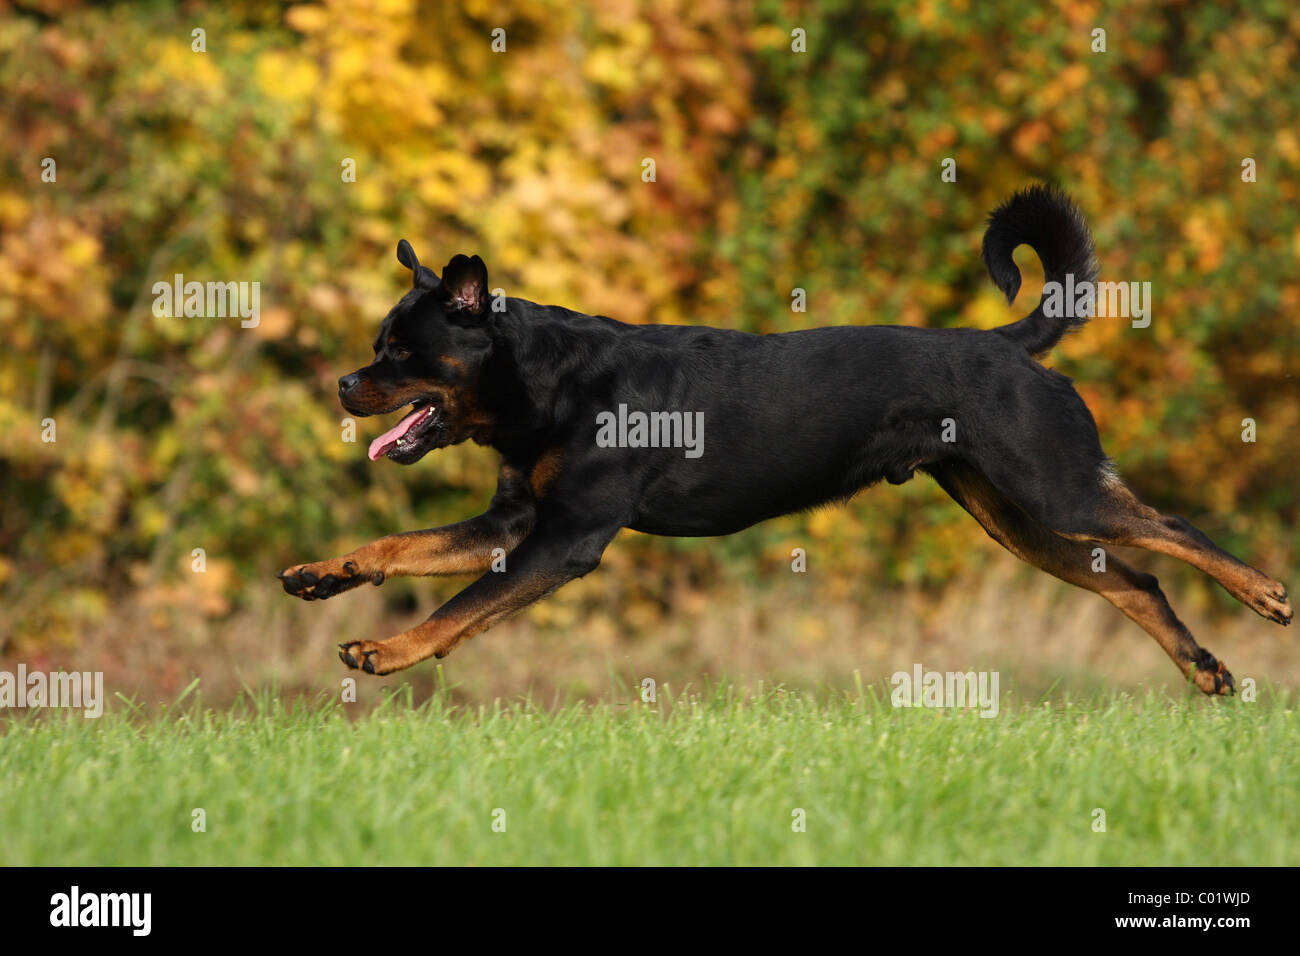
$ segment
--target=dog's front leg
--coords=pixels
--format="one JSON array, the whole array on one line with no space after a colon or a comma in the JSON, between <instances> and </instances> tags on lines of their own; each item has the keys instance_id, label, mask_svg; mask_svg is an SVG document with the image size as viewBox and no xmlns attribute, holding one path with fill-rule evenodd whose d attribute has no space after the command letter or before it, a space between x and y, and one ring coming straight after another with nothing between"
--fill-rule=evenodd
<instances>
[{"instance_id":1,"label":"dog's front leg","mask_svg":"<svg viewBox=\"0 0 1300 956\"><path fill-rule=\"evenodd\" d=\"M510 552L527 533L526 520L501 520L489 512L474 518L439 528L391 535L376 540L342 557L287 568L278 575L286 592L309 600L324 599L366 583L382 584L387 577L451 575L487 571L498 554Z\"/></svg>"},{"instance_id":2,"label":"dog's front leg","mask_svg":"<svg viewBox=\"0 0 1300 956\"><path fill-rule=\"evenodd\" d=\"M385 536L341 557L289 567L277 574L286 592L307 600L324 599L368 582L381 585L387 577L467 574L486 572L501 553L510 553L531 529L536 514L532 493L521 473L507 466L501 470L497 492L488 510L482 515L444 527Z\"/></svg>"},{"instance_id":3,"label":"dog's front leg","mask_svg":"<svg viewBox=\"0 0 1300 956\"><path fill-rule=\"evenodd\" d=\"M489 628L567 583L596 569L605 548L622 525L583 525L582 531L567 522L539 522L536 528L509 556L502 571L490 571L446 603L426 621L413 629L383 641L356 641L341 645L340 659L350 667L374 674L387 674L407 667L432 656L442 658L462 641Z\"/></svg>"}]
</instances>

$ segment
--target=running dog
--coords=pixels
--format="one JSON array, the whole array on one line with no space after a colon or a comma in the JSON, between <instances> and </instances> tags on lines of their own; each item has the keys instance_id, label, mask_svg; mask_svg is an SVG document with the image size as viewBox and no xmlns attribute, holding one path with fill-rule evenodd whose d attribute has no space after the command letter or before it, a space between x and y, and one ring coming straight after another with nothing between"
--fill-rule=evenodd
<instances>
[{"instance_id":1,"label":"running dog","mask_svg":"<svg viewBox=\"0 0 1300 956\"><path fill-rule=\"evenodd\" d=\"M1020 558L1071 584L1099 593L1152 635L1184 674L1207 694L1232 694L1234 681L1222 662L1192 639L1153 578L1109 554L1095 562L1095 547L1130 546L1175 556L1215 578L1235 599L1283 626L1294 616L1284 586L1218 547L1182 517L1164 515L1137 500L1103 451L1093 417L1069 379L1037 362L1086 316L1052 317L1042 301L1027 317L991 330L882 326L821 328L766 336L706 327L635 325L490 293L483 260L456 254L438 277L402 239L396 257L413 275L413 286L383 320L374 344L374 361L339 380L340 403L353 416L409 412L369 445L369 457L411 465L433 450L470 439L500 452L497 490L486 513L449 526L386 536L339 558L290 567L279 574L286 592L312 601L396 575L482 575L420 625L384 641L356 640L340 645L345 665L384 675L438 656L597 567L606 548L621 528L669 536L723 536L776 516L847 498L879 480L901 484L919 471L929 475L1002 545ZM1036 185L1015 195L991 214L983 243L983 259L996 286L1013 302L1022 281L1011 251L1026 243L1040 255L1048 282L1091 282L1099 272L1088 227L1072 201L1055 189Z\"/></svg>"}]
</instances>

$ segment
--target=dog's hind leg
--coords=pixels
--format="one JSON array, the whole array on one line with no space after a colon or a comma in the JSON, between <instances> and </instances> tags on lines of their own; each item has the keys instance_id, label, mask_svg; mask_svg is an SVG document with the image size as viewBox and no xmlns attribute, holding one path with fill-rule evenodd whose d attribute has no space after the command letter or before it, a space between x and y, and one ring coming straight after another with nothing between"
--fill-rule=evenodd
<instances>
[{"instance_id":1,"label":"dog's hind leg","mask_svg":"<svg viewBox=\"0 0 1300 956\"><path fill-rule=\"evenodd\" d=\"M1174 556L1212 576L1239 600L1263 616L1285 626L1294 616L1284 586L1215 545L1209 538L1182 517L1166 516L1141 502L1114 472L1105 456L1090 413L1067 379L1043 369L1020 403L1014 427L983 422L985 437L965 449L967 457L1000 492L1048 529L1073 540L1142 548Z\"/></svg>"},{"instance_id":2,"label":"dog's hind leg","mask_svg":"<svg viewBox=\"0 0 1300 956\"><path fill-rule=\"evenodd\" d=\"M1293 613L1284 585L1214 544L1206 535L1181 516L1165 515L1139 501L1132 491L1116 477L1105 476L1100 497L1088 511L1085 530L1065 535L1073 539L1141 548L1173 556L1212 576L1234 597L1264 617L1285 626L1291 622Z\"/></svg>"},{"instance_id":3,"label":"dog's hind leg","mask_svg":"<svg viewBox=\"0 0 1300 956\"><path fill-rule=\"evenodd\" d=\"M1233 693L1233 677L1211 652L1199 646L1169 605L1155 577L1133 569L1106 551L1103 564L1097 562L1088 543L1063 537L1032 518L996 488L976 468L958 460L949 460L924 467L948 494L981 523L989 535L1021 559L1069 583L1100 594L1152 635L1183 673L1208 695Z\"/></svg>"}]
</instances>

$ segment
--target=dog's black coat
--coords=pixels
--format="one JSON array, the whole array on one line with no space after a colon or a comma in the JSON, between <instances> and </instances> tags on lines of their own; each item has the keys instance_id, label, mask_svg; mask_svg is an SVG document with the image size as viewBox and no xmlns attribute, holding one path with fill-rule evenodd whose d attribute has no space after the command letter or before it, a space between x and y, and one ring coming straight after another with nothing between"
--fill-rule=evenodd
<instances>
[{"instance_id":1,"label":"dog's black coat","mask_svg":"<svg viewBox=\"0 0 1300 956\"><path fill-rule=\"evenodd\" d=\"M1091 415L1067 379L1032 360L1066 333L1071 320L1046 318L1040 310L1001 330L935 330L890 326L821 328L766 336L701 327L626 324L514 298L505 299L505 311L472 315L444 309L432 271L420 266L417 285L388 317L378 337L378 363L361 373L375 377L447 379L442 357L454 355L477 372L477 400L495 421L488 443L525 469L551 449L562 449L565 468L550 495L579 494L587 512L614 524L656 534L691 536L729 534L762 520L853 494L880 479L905 482L917 467L958 457L970 462L1046 524L1070 531L1085 531L1072 511L1093 492L1106 462ZM991 216L984 254L996 282L1012 300L1021 281L1010 252L1020 241L1033 240L1051 279L1074 269L1078 280L1095 276L1091 240L1079 214L1063 195L1042 187L1018 194ZM704 454L691 460L675 448L597 448L597 415L622 404L633 410L703 412L705 427ZM384 343L391 336L413 356L403 364L388 360Z\"/></svg>"},{"instance_id":2,"label":"dog's black coat","mask_svg":"<svg viewBox=\"0 0 1300 956\"><path fill-rule=\"evenodd\" d=\"M372 444L371 454L410 465L435 448L469 439L499 449L503 459L496 496L485 514L445 528L388 536L341 558L288 569L280 575L289 593L316 599L392 575L487 572L417 628L384 642L353 641L340 654L348 665L383 674L448 651L459 642L597 566L607 544L624 527L661 535L700 536L732 533L762 520L849 496L881 479L900 484L922 469L1013 553L1066 581L1099 592L1150 632L1206 694L1232 691L1232 675L1179 622L1152 577L1135 570L1091 543L1131 545L1174 555L1211 574L1242 602L1283 625L1293 617L1284 586L1218 548L1188 522L1145 507L1120 480L1102 450L1094 419L1068 379L1035 361L1085 319L1047 316L1042 303L1023 319L993 330L935 330L888 326L824 328L762 336L704 327L638 326L490 293L486 267L478 257L455 256L438 278L402 240L397 258L414 273L414 286L382 322L373 363L339 380L341 402L354 415L384 414L412 404L414 410ZM1037 250L1049 282L1091 282L1098 270L1084 218L1061 192L1035 186L1017 194L990 215L983 255L994 283L1013 301L1021 280L1010 253L1021 243ZM601 419L624 407L633 412L703 414L703 454L692 458L679 447L605 447L597 440ZM508 567L487 556L509 552Z\"/></svg>"}]
</instances>

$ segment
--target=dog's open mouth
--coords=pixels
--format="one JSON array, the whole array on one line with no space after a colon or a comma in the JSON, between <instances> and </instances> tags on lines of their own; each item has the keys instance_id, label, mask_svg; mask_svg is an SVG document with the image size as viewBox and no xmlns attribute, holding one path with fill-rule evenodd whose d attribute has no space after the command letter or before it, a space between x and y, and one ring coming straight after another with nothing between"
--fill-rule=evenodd
<instances>
[{"instance_id":1,"label":"dog's open mouth","mask_svg":"<svg viewBox=\"0 0 1300 956\"><path fill-rule=\"evenodd\" d=\"M391 458L403 457L408 453L416 450L420 444L421 440L438 422L440 417L438 407L430 401L420 400L414 403L413 410L401 419L399 423L371 442L368 452L369 459L374 461L385 455Z\"/></svg>"}]
</instances>

